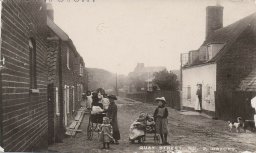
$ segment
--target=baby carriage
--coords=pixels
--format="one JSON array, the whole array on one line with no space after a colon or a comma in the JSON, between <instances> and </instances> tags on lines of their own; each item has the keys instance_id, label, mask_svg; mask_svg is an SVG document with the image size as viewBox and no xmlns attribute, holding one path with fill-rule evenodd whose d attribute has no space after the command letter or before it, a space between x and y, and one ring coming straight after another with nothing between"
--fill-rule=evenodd
<instances>
[{"instance_id":1,"label":"baby carriage","mask_svg":"<svg viewBox=\"0 0 256 153\"><path fill-rule=\"evenodd\" d=\"M106 115L106 113L105 113L101 110L99 109L101 108L96 108L100 110L92 111L90 112L89 121L87 128L87 136L88 140L92 140L93 139L93 135L94 133L98 133L98 138L100 135L100 131L99 127L102 123L103 121L103 117L107 116Z\"/></svg>"},{"instance_id":2,"label":"baby carriage","mask_svg":"<svg viewBox=\"0 0 256 153\"><path fill-rule=\"evenodd\" d=\"M131 124L130 129L129 139L131 143L135 143L133 142L138 141L138 143L144 143L146 140L146 138L153 138L155 144L159 144L160 142L160 137L156 132L155 124L153 116L147 115L149 114L141 113L138 119L137 119Z\"/></svg>"}]
</instances>

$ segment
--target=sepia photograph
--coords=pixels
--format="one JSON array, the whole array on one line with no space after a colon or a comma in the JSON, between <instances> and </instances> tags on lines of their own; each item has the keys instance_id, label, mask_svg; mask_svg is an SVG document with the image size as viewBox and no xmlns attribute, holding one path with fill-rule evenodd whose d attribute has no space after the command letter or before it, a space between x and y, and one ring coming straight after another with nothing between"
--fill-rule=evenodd
<instances>
[{"instance_id":1,"label":"sepia photograph","mask_svg":"<svg viewBox=\"0 0 256 153\"><path fill-rule=\"evenodd\" d=\"M81 153L256 153L256 0L0 0L0 153L9 152Z\"/></svg>"}]
</instances>

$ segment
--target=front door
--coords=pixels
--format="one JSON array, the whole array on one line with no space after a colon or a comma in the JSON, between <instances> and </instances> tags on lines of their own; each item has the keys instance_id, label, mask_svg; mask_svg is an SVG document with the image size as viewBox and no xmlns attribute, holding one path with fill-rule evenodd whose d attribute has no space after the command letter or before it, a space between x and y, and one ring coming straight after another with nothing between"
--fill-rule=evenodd
<instances>
[{"instance_id":1,"label":"front door","mask_svg":"<svg viewBox=\"0 0 256 153\"><path fill-rule=\"evenodd\" d=\"M54 136L54 84L52 83L53 84L48 84L48 89L47 87L48 91L47 89L48 92L47 94L48 100L48 144L53 144L55 139Z\"/></svg>"}]
</instances>

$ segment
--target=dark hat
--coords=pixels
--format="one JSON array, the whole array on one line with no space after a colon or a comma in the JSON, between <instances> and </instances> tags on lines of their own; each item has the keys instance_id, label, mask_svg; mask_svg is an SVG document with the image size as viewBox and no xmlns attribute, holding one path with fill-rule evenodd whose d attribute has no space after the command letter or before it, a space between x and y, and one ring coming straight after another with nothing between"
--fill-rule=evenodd
<instances>
[{"instance_id":1,"label":"dark hat","mask_svg":"<svg viewBox=\"0 0 256 153\"><path fill-rule=\"evenodd\" d=\"M117 100L117 97L114 95L109 95L108 98L110 99Z\"/></svg>"}]
</instances>

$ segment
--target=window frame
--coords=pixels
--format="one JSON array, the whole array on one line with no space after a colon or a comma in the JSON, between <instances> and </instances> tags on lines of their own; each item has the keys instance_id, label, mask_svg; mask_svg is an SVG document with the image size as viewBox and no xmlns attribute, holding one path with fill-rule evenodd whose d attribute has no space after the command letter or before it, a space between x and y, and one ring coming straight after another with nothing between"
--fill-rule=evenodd
<instances>
[{"instance_id":1,"label":"window frame","mask_svg":"<svg viewBox=\"0 0 256 153\"><path fill-rule=\"evenodd\" d=\"M39 89L37 89L37 59L36 61L37 57L37 51L36 40L32 37L30 37L29 40L28 44L29 46L29 62L30 68L29 68L30 84L30 89L31 93L39 93Z\"/></svg>"},{"instance_id":2,"label":"window frame","mask_svg":"<svg viewBox=\"0 0 256 153\"><path fill-rule=\"evenodd\" d=\"M55 101L56 107L55 105L56 109L56 115L59 116L60 115L59 104L59 94L58 87L56 87L55 90Z\"/></svg>"},{"instance_id":3,"label":"window frame","mask_svg":"<svg viewBox=\"0 0 256 153\"><path fill-rule=\"evenodd\" d=\"M79 75L82 76L83 76L83 64L80 63L80 68Z\"/></svg>"},{"instance_id":4,"label":"window frame","mask_svg":"<svg viewBox=\"0 0 256 153\"><path fill-rule=\"evenodd\" d=\"M67 62L67 64L66 62L68 70L70 70L70 51L69 47L67 47L67 51L66 56L67 60L66 58Z\"/></svg>"},{"instance_id":5,"label":"window frame","mask_svg":"<svg viewBox=\"0 0 256 153\"><path fill-rule=\"evenodd\" d=\"M191 87L189 85L187 88L187 100L191 100Z\"/></svg>"}]
</instances>

